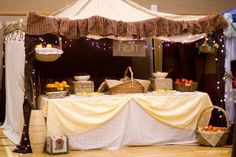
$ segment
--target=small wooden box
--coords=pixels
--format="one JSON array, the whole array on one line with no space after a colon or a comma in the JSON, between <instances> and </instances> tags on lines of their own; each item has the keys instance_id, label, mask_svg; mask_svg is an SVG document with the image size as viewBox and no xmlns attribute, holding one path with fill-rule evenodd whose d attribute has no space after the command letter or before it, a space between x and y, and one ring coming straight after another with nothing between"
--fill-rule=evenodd
<instances>
[{"instance_id":1,"label":"small wooden box","mask_svg":"<svg viewBox=\"0 0 236 157\"><path fill-rule=\"evenodd\" d=\"M68 137L67 139L67 137L62 135L63 136L48 136L46 139L46 149L47 153L52 154L62 154L69 153Z\"/></svg>"},{"instance_id":2,"label":"small wooden box","mask_svg":"<svg viewBox=\"0 0 236 157\"><path fill-rule=\"evenodd\" d=\"M74 89L75 93L86 92L94 92L94 82L92 81L75 81L74 84Z\"/></svg>"}]
</instances>

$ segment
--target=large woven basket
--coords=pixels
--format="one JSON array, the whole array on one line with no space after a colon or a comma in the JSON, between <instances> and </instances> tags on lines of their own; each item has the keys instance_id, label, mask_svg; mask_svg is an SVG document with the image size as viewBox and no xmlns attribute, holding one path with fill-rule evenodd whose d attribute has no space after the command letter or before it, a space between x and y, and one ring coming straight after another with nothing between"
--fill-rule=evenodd
<instances>
[{"instance_id":1,"label":"large woven basket","mask_svg":"<svg viewBox=\"0 0 236 157\"><path fill-rule=\"evenodd\" d=\"M110 88L109 91L110 94L115 94L130 93L142 93L144 92L144 88L140 83L135 80L131 80L129 81L122 83L124 84L117 85L115 86Z\"/></svg>"},{"instance_id":2,"label":"large woven basket","mask_svg":"<svg viewBox=\"0 0 236 157\"><path fill-rule=\"evenodd\" d=\"M201 145L206 146L211 146L215 147L225 146L227 142L228 134L229 136L230 124L227 115L224 109L221 108L216 106L212 106L205 109L204 109L199 118L197 124L197 128L195 132L198 139L198 143ZM217 109L217 110L222 112L224 114L226 121L226 129L225 131L215 132L202 131L202 128L207 125L209 125L209 121L208 122L203 118L207 117L206 114L210 115L208 113L212 112L213 109ZM213 144L213 142L211 142L211 139L216 140L214 139L218 139L218 140L214 142L216 144ZM210 138L206 138L205 134L206 135L208 135L206 136ZM209 117L207 118L209 119ZM218 135L218 138L217 137Z\"/></svg>"},{"instance_id":3,"label":"large woven basket","mask_svg":"<svg viewBox=\"0 0 236 157\"><path fill-rule=\"evenodd\" d=\"M57 48L35 48L35 59L39 61L46 62L52 62L57 60L61 55L63 53L62 48L62 42L60 37L58 36L57 35L59 42L59 49Z\"/></svg>"},{"instance_id":4,"label":"large woven basket","mask_svg":"<svg viewBox=\"0 0 236 157\"><path fill-rule=\"evenodd\" d=\"M101 84L101 85L98 90L98 92L102 92L103 88L104 89L106 88L103 86L108 86L109 93L112 94L116 94L133 93L142 93L147 92L147 90L150 85L150 81L148 80L144 80L134 79L133 75L133 71L132 71L131 67L129 67L125 70L124 77L124 78L119 81L115 80L107 80ZM126 76L129 70L131 76L130 78Z\"/></svg>"}]
</instances>

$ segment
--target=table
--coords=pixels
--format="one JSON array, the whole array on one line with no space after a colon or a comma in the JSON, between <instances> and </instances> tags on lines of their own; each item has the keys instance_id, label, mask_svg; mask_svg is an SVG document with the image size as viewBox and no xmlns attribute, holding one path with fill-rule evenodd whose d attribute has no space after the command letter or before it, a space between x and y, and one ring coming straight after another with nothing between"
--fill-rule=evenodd
<instances>
[{"instance_id":1,"label":"table","mask_svg":"<svg viewBox=\"0 0 236 157\"><path fill-rule=\"evenodd\" d=\"M60 99L48 99L47 97L43 96L40 101L40 108L43 109L45 117L47 117L47 135L58 135L63 134L69 136L69 144L71 149L80 149L115 148L123 146L136 145L176 144L190 144L197 142L194 130L196 127L197 119L204 108L212 105L208 94L201 92L176 92L174 93L160 94L154 93L119 95L106 95L84 96L78 96L74 95Z\"/></svg>"}]
</instances>

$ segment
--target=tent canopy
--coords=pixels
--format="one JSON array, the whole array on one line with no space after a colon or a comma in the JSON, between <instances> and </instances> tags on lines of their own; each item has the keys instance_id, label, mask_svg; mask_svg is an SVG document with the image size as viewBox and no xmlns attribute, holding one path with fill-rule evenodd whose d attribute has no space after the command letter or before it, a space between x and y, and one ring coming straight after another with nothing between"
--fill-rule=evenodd
<instances>
[{"instance_id":1,"label":"tent canopy","mask_svg":"<svg viewBox=\"0 0 236 157\"><path fill-rule=\"evenodd\" d=\"M110 1L104 0L77 0L72 3L64 8L63 8L52 15L56 17L63 18L68 18L72 20L75 19L85 19L94 16L98 16L118 21L129 22L134 22L151 19L152 18L161 17L166 18L172 20L197 20L200 18L206 17L204 16L194 16L188 15L182 16L178 15L159 12L155 12L147 9L129 0L108 0Z\"/></svg>"},{"instance_id":2,"label":"tent canopy","mask_svg":"<svg viewBox=\"0 0 236 157\"><path fill-rule=\"evenodd\" d=\"M95 36L111 38L128 38L137 39L149 37L167 36L180 35L188 33L191 34L196 34L207 33L227 27L227 23L222 15L196 16L183 16L151 11L129 0L76 0L70 5L60 10L51 16L46 16L40 15L34 12L29 13L27 21L27 34L32 35L40 35L50 33L61 34L70 39L74 39L90 35Z\"/></svg>"}]
</instances>

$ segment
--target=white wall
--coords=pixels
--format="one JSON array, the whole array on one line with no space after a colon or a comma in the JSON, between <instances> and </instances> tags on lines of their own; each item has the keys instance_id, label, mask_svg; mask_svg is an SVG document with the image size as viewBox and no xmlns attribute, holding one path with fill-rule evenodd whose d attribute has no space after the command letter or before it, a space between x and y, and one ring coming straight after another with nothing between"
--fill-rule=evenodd
<instances>
[{"instance_id":1,"label":"white wall","mask_svg":"<svg viewBox=\"0 0 236 157\"><path fill-rule=\"evenodd\" d=\"M236 6L236 0L132 0L134 1L149 9L150 9L151 4L157 4L158 8L158 11L171 13L178 14L212 14L225 12L225 11L230 9Z\"/></svg>"}]
</instances>

